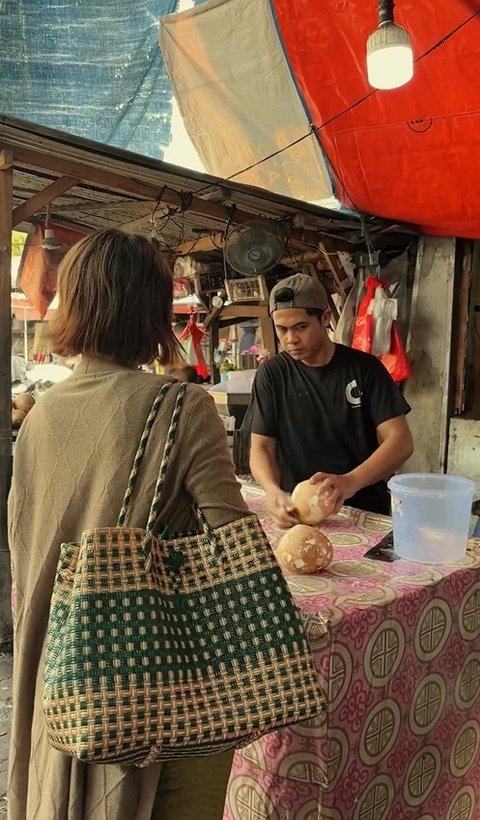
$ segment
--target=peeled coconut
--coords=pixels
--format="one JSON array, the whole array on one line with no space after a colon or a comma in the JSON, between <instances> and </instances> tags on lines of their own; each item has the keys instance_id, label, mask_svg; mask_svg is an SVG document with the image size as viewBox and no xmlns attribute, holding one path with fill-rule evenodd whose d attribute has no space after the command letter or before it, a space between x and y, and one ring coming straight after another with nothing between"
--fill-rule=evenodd
<instances>
[{"instance_id":1,"label":"peeled coconut","mask_svg":"<svg viewBox=\"0 0 480 820\"><path fill-rule=\"evenodd\" d=\"M18 409L12 409L12 429L19 429L27 414L23 411Z\"/></svg>"},{"instance_id":2,"label":"peeled coconut","mask_svg":"<svg viewBox=\"0 0 480 820\"><path fill-rule=\"evenodd\" d=\"M26 414L31 410L35 403L35 399L29 394L26 393L16 396L15 400L14 405L17 410L22 411Z\"/></svg>"},{"instance_id":3,"label":"peeled coconut","mask_svg":"<svg viewBox=\"0 0 480 820\"><path fill-rule=\"evenodd\" d=\"M292 503L295 508L297 518L300 523L311 525L318 525L328 517L331 511L325 504L325 500L319 490L319 485L311 484L309 480L298 483L293 492L291 498Z\"/></svg>"},{"instance_id":4,"label":"peeled coconut","mask_svg":"<svg viewBox=\"0 0 480 820\"><path fill-rule=\"evenodd\" d=\"M326 568L331 563L333 552L332 545L328 538L316 528L300 524L294 526L283 535L275 551L277 561L284 570L291 573L302 574L316 573Z\"/></svg>"}]
</instances>

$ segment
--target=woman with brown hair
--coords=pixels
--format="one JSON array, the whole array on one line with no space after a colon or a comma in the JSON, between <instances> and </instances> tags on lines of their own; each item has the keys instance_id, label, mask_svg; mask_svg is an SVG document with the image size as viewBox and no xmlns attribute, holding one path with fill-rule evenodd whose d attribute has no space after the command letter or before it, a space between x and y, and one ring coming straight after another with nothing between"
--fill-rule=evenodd
<instances>
[{"instance_id":1,"label":"woman with brown hair","mask_svg":"<svg viewBox=\"0 0 480 820\"><path fill-rule=\"evenodd\" d=\"M156 246L146 238L109 230L84 238L67 253L59 272L59 307L51 331L52 349L60 356L82 356L72 376L43 395L24 423L16 447L12 488L9 504L9 528L15 591L15 641L13 719L9 790L9 820L221 820L232 753L154 765L145 769L116 765L89 765L61 754L48 744L42 710L42 679L47 621L61 543L77 541L86 528L111 526L120 508L134 455L152 403L166 378L140 372L137 367L160 355L166 363L178 349L171 325L172 279L168 265ZM172 532L188 532L195 528L191 502L202 509L213 529L245 516L246 509L228 451L225 431L210 396L200 387L188 384L159 517ZM160 406L149 438L132 499L129 526L143 528L145 524L175 399L174 390L170 388Z\"/></svg>"}]
</instances>

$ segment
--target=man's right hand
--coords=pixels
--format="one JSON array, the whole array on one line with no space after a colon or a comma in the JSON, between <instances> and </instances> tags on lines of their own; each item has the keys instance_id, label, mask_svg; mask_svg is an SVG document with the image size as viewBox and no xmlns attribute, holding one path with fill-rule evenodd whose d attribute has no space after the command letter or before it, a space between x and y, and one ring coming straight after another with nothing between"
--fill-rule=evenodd
<instances>
[{"instance_id":1,"label":"man's right hand","mask_svg":"<svg viewBox=\"0 0 480 820\"><path fill-rule=\"evenodd\" d=\"M279 488L274 488L266 492L266 497L267 509L275 524L282 529L287 529L292 527L298 523L294 507L292 503L290 495Z\"/></svg>"}]
</instances>

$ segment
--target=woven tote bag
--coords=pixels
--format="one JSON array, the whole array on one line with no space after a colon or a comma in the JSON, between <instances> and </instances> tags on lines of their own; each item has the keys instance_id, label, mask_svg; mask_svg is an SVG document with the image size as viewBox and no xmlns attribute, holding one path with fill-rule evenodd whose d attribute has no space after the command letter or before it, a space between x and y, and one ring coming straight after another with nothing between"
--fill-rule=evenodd
<instances>
[{"instance_id":1,"label":"woven tote bag","mask_svg":"<svg viewBox=\"0 0 480 820\"><path fill-rule=\"evenodd\" d=\"M84 531L80 543L62 544L53 593L47 634L43 692L43 707L50 745L84 762L133 764L143 767L162 760L210 754L246 744L268 732L318 715L325 706L301 618L256 515L250 515L211 531L201 510L197 510L200 533L173 537L154 534L162 492L186 386L179 386L146 528L126 528L125 521L142 456L161 400L174 383L164 384L154 402L137 451L116 527Z\"/></svg>"}]
</instances>

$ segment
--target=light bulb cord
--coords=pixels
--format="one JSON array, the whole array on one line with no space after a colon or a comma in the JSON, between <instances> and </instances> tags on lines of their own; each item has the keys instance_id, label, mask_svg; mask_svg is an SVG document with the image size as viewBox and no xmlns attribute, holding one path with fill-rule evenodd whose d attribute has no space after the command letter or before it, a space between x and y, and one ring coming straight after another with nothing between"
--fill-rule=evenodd
<instances>
[{"instance_id":1,"label":"light bulb cord","mask_svg":"<svg viewBox=\"0 0 480 820\"><path fill-rule=\"evenodd\" d=\"M394 0L379 0L378 8L379 22L379 26L385 24L394 22Z\"/></svg>"}]
</instances>

